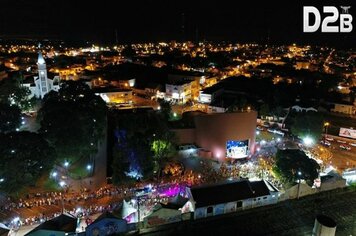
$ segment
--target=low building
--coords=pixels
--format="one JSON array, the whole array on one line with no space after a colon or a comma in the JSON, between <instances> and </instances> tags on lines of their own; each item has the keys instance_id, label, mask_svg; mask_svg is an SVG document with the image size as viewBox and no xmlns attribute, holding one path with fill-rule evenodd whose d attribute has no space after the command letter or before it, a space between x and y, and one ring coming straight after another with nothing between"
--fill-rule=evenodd
<instances>
[{"instance_id":1,"label":"low building","mask_svg":"<svg viewBox=\"0 0 356 236\"><path fill-rule=\"evenodd\" d=\"M351 115L355 114L355 112L356 110L354 105L352 104L345 104L347 103L342 104L338 103L334 103L334 108L330 110L333 112L341 113Z\"/></svg>"},{"instance_id":2,"label":"low building","mask_svg":"<svg viewBox=\"0 0 356 236\"><path fill-rule=\"evenodd\" d=\"M70 234L74 234L76 232L77 224L77 218L74 216L70 214L66 213L64 213L50 220L46 221L38 226L24 236L62 236Z\"/></svg>"},{"instance_id":3,"label":"low building","mask_svg":"<svg viewBox=\"0 0 356 236\"><path fill-rule=\"evenodd\" d=\"M278 202L279 191L273 185L268 182L263 180L259 181L239 180L241 181L226 182L218 184L194 187L190 189L188 194L191 196L191 200L194 210L194 219L202 218L240 211L261 206L273 204Z\"/></svg>"},{"instance_id":4,"label":"low building","mask_svg":"<svg viewBox=\"0 0 356 236\"><path fill-rule=\"evenodd\" d=\"M204 150L205 152L204 156L222 160L226 158L237 159L247 158L255 152L255 141L257 118L257 112L251 110L244 112L222 113L214 113L210 114L198 113L192 118L193 120L194 127L179 129L175 129L171 130L176 134L178 144L194 143L198 147Z\"/></svg>"},{"instance_id":5,"label":"low building","mask_svg":"<svg viewBox=\"0 0 356 236\"><path fill-rule=\"evenodd\" d=\"M167 83L166 86L166 99L174 101L180 104L183 104L187 102L188 100L192 99L192 96L191 91L192 87L191 83L194 81L175 81L177 82Z\"/></svg>"},{"instance_id":6,"label":"low building","mask_svg":"<svg viewBox=\"0 0 356 236\"><path fill-rule=\"evenodd\" d=\"M101 96L103 100L107 103L118 104L132 104L133 100L132 91L131 89L123 89L112 87L95 87L97 88L93 88L93 92L97 95Z\"/></svg>"}]
</instances>

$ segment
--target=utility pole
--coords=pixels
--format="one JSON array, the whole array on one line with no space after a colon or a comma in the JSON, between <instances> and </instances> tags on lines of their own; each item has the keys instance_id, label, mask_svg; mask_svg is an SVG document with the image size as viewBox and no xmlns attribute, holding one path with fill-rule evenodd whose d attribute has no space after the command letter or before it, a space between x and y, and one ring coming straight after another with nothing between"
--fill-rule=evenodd
<instances>
[{"instance_id":1,"label":"utility pole","mask_svg":"<svg viewBox=\"0 0 356 236\"><path fill-rule=\"evenodd\" d=\"M186 41L185 40L185 15L183 12L181 16L182 18L181 32L182 34L182 42Z\"/></svg>"},{"instance_id":2,"label":"utility pole","mask_svg":"<svg viewBox=\"0 0 356 236\"><path fill-rule=\"evenodd\" d=\"M118 31L119 30L115 29L115 44L118 45Z\"/></svg>"},{"instance_id":3,"label":"utility pole","mask_svg":"<svg viewBox=\"0 0 356 236\"><path fill-rule=\"evenodd\" d=\"M298 183L297 198L298 200L300 195L300 190L301 178L301 174L302 174L299 170L297 174L298 174L298 181L299 179Z\"/></svg>"}]
</instances>

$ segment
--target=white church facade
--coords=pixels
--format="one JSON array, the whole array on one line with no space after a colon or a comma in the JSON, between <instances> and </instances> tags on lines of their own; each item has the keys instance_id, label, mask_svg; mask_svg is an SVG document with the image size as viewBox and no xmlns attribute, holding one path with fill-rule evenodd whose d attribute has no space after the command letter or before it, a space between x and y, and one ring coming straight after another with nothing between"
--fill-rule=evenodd
<instances>
[{"instance_id":1,"label":"white church facade","mask_svg":"<svg viewBox=\"0 0 356 236\"><path fill-rule=\"evenodd\" d=\"M55 75L52 79L47 77L47 72L46 63L43 57L41 52L39 52L37 64L38 68L38 76L34 76L34 84L33 82L29 83L24 83L23 86L25 86L29 88L31 92L30 97L36 96L36 97L41 99L49 92L53 90L58 91L60 87L60 79L59 75Z\"/></svg>"}]
</instances>

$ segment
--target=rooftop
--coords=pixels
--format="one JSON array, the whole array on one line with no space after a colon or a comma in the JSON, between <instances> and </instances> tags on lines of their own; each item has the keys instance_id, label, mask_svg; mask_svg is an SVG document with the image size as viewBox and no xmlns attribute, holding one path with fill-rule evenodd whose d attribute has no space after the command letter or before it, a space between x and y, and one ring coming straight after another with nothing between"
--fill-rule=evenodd
<instances>
[{"instance_id":1,"label":"rooftop","mask_svg":"<svg viewBox=\"0 0 356 236\"><path fill-rule=\"evenodd\" d=\"M191 191L193 198L196 203L196 208L200 207L230 202L253 198L268 195L270 194L269 190L264 181L259 181L251 182L248 180L239 180L241 181L228 182L224 182L219 184L213 185L206 185L192 188Z\"/></svg>"}]
</instances>

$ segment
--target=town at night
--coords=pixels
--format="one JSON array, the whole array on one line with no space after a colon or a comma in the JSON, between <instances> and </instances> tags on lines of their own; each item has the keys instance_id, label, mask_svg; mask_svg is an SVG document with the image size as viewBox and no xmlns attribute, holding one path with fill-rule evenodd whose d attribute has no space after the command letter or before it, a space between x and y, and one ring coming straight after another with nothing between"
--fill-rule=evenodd
<instances>
[{"instance_id":1,"label":"town at night","mask_svg":"<svg viewBox=\"0 0 356 236\"><path fill-rule=\"evenodd\" d=\"M171 235L311 235L315 236L356 235L356 61L355 6L351 0L330 1L302 0L281 4L277 1L254 2L185 0L177 1L150 0L114 1L0 0L0 236L38 236Z\"/></svg>"}]
</instances>

